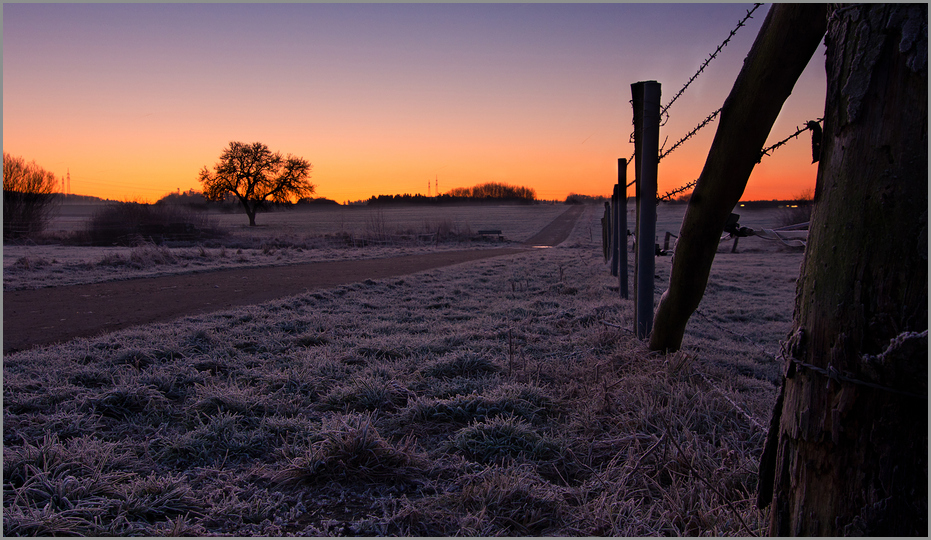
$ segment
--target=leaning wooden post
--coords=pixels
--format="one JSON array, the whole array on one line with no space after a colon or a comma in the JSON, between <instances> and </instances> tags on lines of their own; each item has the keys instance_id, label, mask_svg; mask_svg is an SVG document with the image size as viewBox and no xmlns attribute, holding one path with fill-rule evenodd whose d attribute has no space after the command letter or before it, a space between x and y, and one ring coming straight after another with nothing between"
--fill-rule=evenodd
<instances>
[{"instance_id":1,"label":"leaning wooden post","mask_svg":"<svg viewBox=\"0 0 931 540\"><path fill-rule=\"evenodd\" d=\"M619 205L618 196L618 189L616 185L613 191L611 207L611 225L610 229L612 257L611 270L611 276L618 276L619 272L619 239L617 234L618 210Z\"/></svg>"},{"instance_id":2,"label":"leaning wooden post","mask_svg":"<svg viewBox=\"0 0 931 540\"><path fill-rule=\"evenodd\" d=\"M629 299L628 282L628 273L627 250L626 251L627 239L626 204L626 172L627 160L623 158L618 158L618 182L615 189L618 194L618 218L616 221L615 234L619 240L619 248L618 252L620 259L620 269L619 284L621 299Z\"/></svg>"},{"instance_id":3,"label":"leaning wooden post","mask_svg":"<svg viewBox=\"0 0 931 540\"><path fill-rule=\"evenodd\" d=\"M817 50L825 31L826 23L826 4L773 4L722 108L715 136L682 222L670 273L669 287L659 301L649 345L650 350L671 352L679 349L688 320L701 301L708 279L715 254L728 217L742 195L747 182L775 120L798 78Z\"/></svg>"},{"instance_id":4,"label":"leaning wooden post","mask_svg":"<svg viewBox=\"0 0 931 540\"><path fill-rule=\"evenodd\" d=\"M652 328L654 290L656 209L657 173L659 146L659 130L661 85L655 81L645 81L631 86L642 86L642 130L640 169L640 195L639 230L637 241L638 267L636 334L639 339L646 339Z\"/></svg>"}]
</instances>

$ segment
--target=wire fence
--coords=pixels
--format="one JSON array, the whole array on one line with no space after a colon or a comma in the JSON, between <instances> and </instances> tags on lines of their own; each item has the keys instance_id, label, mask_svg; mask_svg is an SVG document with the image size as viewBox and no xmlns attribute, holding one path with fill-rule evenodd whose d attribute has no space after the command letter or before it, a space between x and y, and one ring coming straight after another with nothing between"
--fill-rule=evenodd
<instances>
[{"instance_id":1,"label":"wire fence","mask_svg":"<svg viewBox=\"0 0 931 540\"><path fill-rule=\"evenodd\" d=\"M659 124L662 126L666 124L669 118L668 112L671 107L685 92L689 87L704 71L736 34L739 29L743 27L757 9L764 4L756 3L752 9L748 10L746 14L729 33L722 43L717 47L699 67L683 86L660 111L660 117L665 119ZM635 133L632 132L630 136L630 142L634 143ZM634 159L635 153L627 160L631 163ZM707 120L698 129L706 124L711 120ZM687 135L686 139L692 135Z\"/></svg>"},{"instance_id":2,"label":"wire fence","mask_svg":"<svg viewBox=\"0 0 931 540\"><path fill-rule=\"evenodd\" d=\"M732 40L740 28L744 27L754 12L764 4L756 3L729 33L727 37L716 48L700 65L696 71L681 88L660 111L661 126L666 124L669 118L669 110L672 106L686 91L690 86L705 70L708 66ZM806 131L812 131L813 137L812 145L813 161L817 161L820 148L821 129L820 124L824 120L820 119L806 122L805 127L797 128L796 132L782 140L762 150L758 160L765 156L769 156L777 149ZM668 150L664 150L665 141L658 157L658 162L677 149L708 125L712 123L720 114L723 108L718 108L704 119L694 128L674 143ZM695 187L699 180L695 179L658 197L657 201L668 200ZM636 134L632 132L630 136L630 142L634 144ZM627 161L632 162L635 156L635 151ZM636 180L632 180L627 186L635 185Z\"/></svg>"},{"instance_id":3,"label":"wire fence","mask_svg":"<svg viewBox=\"0 0 931 540\"><path fill-rule=\"evenodd\" d=\"M661 110L660 115L661 117L665 116L668 121L668 110L693 82L704 70L713 59L717 56L736 34L739 29L743 27L757 9L764 4L756 3L752 9L748 10L746 15L729 34L727 38L719 45L699 67L697 71ZM665 125L665 121L660 125Z\"/></svg>"}]
</instances>

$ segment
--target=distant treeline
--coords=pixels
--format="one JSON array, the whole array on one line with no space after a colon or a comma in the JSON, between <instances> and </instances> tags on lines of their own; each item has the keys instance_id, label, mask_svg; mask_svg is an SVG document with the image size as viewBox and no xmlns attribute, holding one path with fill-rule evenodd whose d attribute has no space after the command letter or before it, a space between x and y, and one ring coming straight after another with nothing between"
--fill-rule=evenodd
<instances>
[{"instance_id":1,"label":"distant treeline","mask_svg":"<svg viewBox=\"0 0 931 540\"><path fill-rule=\"evenodd\" d=\"M240 201L234 196L230 194L222 201L208 201L201 192L193 189L183 192L170 193L157 201L155 205L176 205L202 209L213 208L218 208L230 211L238 211L241 207ZM295 203L278 203L268 202L259 210L266 210L308 205L340 205L336 201L320 197L309 197L301 199Z\"/></svg>"},{"instance_id":2,"label":"distant treeline","mask_svg":"<svg viewBox=\"0 0 931 540\"><path fill-rule=\"evenodd\" d=\"M431 197L418 194L386 195L372 196L365 204L372 205L409 204L411 205L426 204L440 205L444 204L495 203L505 203L528 204L535 202L536 198L535 189L493 182L481 184L467 188L456 188L439 196Z\"/></svg>"}]
</instances>

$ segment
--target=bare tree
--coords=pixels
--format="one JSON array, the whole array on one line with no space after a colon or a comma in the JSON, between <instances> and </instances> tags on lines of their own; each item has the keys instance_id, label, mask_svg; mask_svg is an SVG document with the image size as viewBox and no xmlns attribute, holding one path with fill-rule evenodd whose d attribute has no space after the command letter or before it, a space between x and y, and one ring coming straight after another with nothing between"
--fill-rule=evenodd
<instances>
[{"instance_id":1,"label":"bare tree","mask_svg":"<svg viewBox=\"0 0 931 540\"><path fill-rule=\"evenodd\" d=\"M291 156L284 157L278 152L272 153L266 145L258 142L249 144L233 141L223 152L212 174L205 165L200 174L200 181L203 185L204 195L208 200L222 200L229 194L233 194L241 203L249 219L249 226L255 226L255 216L258 208L270 201L279 203L292 202L314 193L315 186L308 181L312 165L302 158Z\"/></svg>"},{"instance_id":2,"label":"bare tree","mask_svg":"<svg viewBox=\"0 0 931 540\"><path fill-rule=\"evenodd\" d=\"M48 224L49 215L55 201L58 185L58 181L52 173L45 170L34 162L26 163L25 158L13 156L4 151L3 156L3 202L4 238L19 237L42 232Z\"/></svg>"},{"instance_id":3,"label":"bare tree","mask_svg":"<svg viewBox=\"0 0 931 540\"><path fill-rule=\"evenodd\" d=\"M826 43L827 88L823 147L817 178L809 241L798 286L793 331L787 344L785 374L760 467L759 506L771 505L769 531L772 535L826 535L927 536L928 437L928 259L927 4L858 4L829 7Z\"/></svg>"}]
</instances>

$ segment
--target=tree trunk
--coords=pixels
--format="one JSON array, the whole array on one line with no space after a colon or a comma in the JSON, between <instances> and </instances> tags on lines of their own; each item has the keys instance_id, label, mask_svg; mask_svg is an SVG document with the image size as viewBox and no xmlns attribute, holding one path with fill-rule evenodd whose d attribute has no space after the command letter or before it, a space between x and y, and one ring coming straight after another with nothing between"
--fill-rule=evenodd
<instances>
[{"instance_id":1,"label":"tree trunk","mask_svg":"<svg viewBox=\"0 0 931 540\"><path fill-rule=\"evenodd\" d=\"M728 217L740 198L772 127L784 103L821 41L825 27L825 4L774 4L768 14L722 109L718 128L705 164L692 195L681 226L667 291L662 295L656 312L649 346L651 350L672 351L679 349L688 320L699 304L703 295L719 240Z\"/></svg>"},{"instance_id":2,"label":"tree trunk","mask_svg":"<svg viewBox=\"0 0 931 540\"><path fill-rule=\"evenodd\" d=\"M773 535L927 535L927 364L928 360L927 157L927 4L866 4L829 9L826 68L828 77L822 159L819 167L809 241L798 286L794 328L786 348L786 378L775 410L760 468L760 506L771 503L769 533Z\"/></svg>"},{"instance_id":3,"label":"tree trunk","mask_svg":"<svg viewBox=\"0 0 931 540\"><path fill-rule=\"evenodd\" d=\"M256 226L255 218L257 213L257 205L250 206L249 201L244 199L241 200L244 207L246 213L249 220L249 226Z\"/></svg>"}]
</instances>

